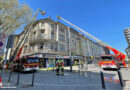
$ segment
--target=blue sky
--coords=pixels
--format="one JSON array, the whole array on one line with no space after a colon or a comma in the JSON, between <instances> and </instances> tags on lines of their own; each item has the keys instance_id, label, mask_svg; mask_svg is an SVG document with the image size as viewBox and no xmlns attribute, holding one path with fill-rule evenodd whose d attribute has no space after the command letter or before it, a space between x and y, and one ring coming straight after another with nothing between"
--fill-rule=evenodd
<instances>
[{"instance_id":1,"label":"blue sky","mask_svg":"<svg viewBox=\"0 0 130 90\"><path fill-rule=\"evenodd\" d=\"M57 20L56 16L59 15L74 24L103 41L111 46L124 53L126 52L124 51L127 47L127 43L123 32L125 28L130 27L130 0L19 0L21 4L23 2L24 2L28 4L34 11L34 12L39 8L43 10L46 10L46 15L44 16L38 15L38 18L36 19L45 18L51 16L52 19L57 21ZM65 25L69 26L69 25L63 22Z\"/></svg>"}]
</instances>

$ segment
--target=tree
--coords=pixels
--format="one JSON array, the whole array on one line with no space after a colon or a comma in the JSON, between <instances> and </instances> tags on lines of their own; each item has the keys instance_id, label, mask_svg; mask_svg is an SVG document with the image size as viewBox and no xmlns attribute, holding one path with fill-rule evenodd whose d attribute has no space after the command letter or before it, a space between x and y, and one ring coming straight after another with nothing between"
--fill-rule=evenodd
<instances>
[{"instance_id":1,"label":"tree","mask_svg":"<svg viewBox=\"0 0 130 90\"><path fill-rule=\"evenodd\" d=\"M0 32L8 34L10 34L16 30L23 25L24 25L30 22L32 18L31 19L32 15L32 11L29 7L29 6L24 3L23 4L19 4L19 1L17 0L0 0Z\"/></svg>"}]
</instances>

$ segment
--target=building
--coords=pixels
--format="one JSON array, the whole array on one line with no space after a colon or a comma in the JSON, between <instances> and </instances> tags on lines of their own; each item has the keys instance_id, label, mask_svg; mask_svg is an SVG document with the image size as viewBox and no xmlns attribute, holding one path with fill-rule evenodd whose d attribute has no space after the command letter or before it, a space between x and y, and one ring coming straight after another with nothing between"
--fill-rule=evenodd
<instances>
[{"instance_id":1,"label":"building","mask_svg":"<svg viewBox=\"0 0 130 90\"><path fill-rule=\"evenodd\" d=\"M99 60L104 51L103 52L103 47L101 46L97 43L91 40L82 34L73 29L73 28L65 26L65 25L58 21L55 21L49 18L44 18L46 19L41 19L34 22L32 29L29 34L28 36L21 56L35 56L39 57L41 63L40 64L41 67L46 67L46 63L50 63L49 64L50 67L54 65L57 59L64 59L66 65L69 65L70 63L70 56L73 56L74 59L73 62L83 60L81 61L85 62L85 60L96 61L94 60ZM16 40L17 40L21 38L24 32L24 31L19 35L18 36ZM14 47L15 49L16 44L15 42Z\"/></svg>"},{"instance_id":2,"label":"building","mask_svg":"<svg viewBox=\"0 0 130 90\"><path fill-rule=\"evenodd\" d=\"M126 51L126 53L129 60L130 58L130 28L126 28L124 31L125 36L128 44L128 46L125 51Z\"/></svg>"}]
</instances>

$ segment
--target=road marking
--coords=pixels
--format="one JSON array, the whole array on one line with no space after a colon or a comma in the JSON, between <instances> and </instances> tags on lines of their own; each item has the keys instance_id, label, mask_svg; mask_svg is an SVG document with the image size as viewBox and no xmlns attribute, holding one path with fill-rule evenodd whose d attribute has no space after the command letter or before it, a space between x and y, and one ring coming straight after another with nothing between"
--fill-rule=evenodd
<instances>
[{"instance_id":1,"label":"road marking","mask_svg":"<svg viewBox=\"0 0 130 90\"><path fill-rule=\"evenodd\" d=\"M63 74L66 75L70 75L68 74Z\"/></svg>"}]
</instances>

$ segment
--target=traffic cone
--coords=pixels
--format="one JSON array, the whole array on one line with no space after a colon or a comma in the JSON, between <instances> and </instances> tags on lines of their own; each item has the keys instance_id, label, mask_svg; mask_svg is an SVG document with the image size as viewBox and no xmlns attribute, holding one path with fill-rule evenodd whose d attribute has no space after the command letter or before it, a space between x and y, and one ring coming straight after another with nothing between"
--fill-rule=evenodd
<instances>
[{"instance_id":1,"label":"traffic cone","mask_svg":"<svg viewBox=\"0 0 130 90\"><path fill-rule=\"evenodd\" d=\"M112 77L109 77L109 81L112 82Z\"/></svg>"},{"instance_id":2,"label":"traffic cone","mask_svg":"<svg viewBox=\"0 0 130 90\"><path fill-rule=\"evenodd\" d=\"M115 81L116 83L120 83L120 81L116 79Z\"/></svg>"},{"instance_id":3,"label":"traffic cone","mask_svg":"<svg viewBox=\"0 0 130 90\"><path fill-rule=\"evenodd\" d=\"M0 78L0 87L3 87L3 85L1 77Z\"/></svg>"}]
</instances>

